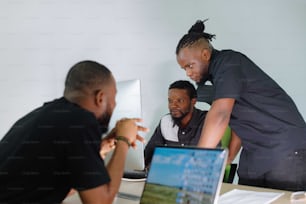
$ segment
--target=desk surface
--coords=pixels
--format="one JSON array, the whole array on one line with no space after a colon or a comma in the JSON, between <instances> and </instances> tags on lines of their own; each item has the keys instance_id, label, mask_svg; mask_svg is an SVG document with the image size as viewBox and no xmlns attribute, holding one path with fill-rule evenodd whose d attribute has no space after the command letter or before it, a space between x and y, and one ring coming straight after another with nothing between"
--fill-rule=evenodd
<instances>
[{"instance_id":1,"label":"desk surface","mask_svg":"<svg viewBox=\"0 0 306 204\"><path fill-rule=\"evenodd\" d=\"M281 192L285 193L271 204L286 204L290 203L290 198L291 192L287 191L277 190L274 189L260 188L248 186L239 185L223 183L221 189L220 195L221 193L221 195L229 191L234 189L247 190L265 192ZM127 193L133 195L140 196L142 193L144 185L144 181L135 181L137 182L123 180L120 187L119 192L123 193ZM139 199L133 200L133 198L131 199L127 199L120 197L122 196L117 196L114 201L114 204L139 204ZM62 204L81 204L80 198L79 198L78 194L75 194L69 197L68 197L64 200Z\"/></svg>"}]
</instances>

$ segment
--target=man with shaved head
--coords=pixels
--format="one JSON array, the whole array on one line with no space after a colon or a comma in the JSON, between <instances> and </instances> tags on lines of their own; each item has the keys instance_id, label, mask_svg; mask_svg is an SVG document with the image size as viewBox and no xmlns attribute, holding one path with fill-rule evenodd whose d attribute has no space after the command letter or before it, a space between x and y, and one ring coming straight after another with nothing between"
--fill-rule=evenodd
<instances>
[{"instance_id":1,"label":"man with shaved head","mask_svg":"<svg viewBox=\"0 0 306 204\"><path fill-rule=\"evenodd\" d=\"M139 119L123 119L117 122L115 128L101 141L102 136L106 131L115 105L116 85L115 80L110 70L104 66L94 61L83 61L74 65L68 72L65 83L64 96L58 99L49 102L27 114L16 122L0 142L0 203L12 204L10 203L61 203L72 188L77 190L83 203L99 203L103 204L112 203L120 185L127 153L130 146L135 146L137 140L144 141L138 134L138 131L147 131L144 127L138 125ZM114 148L114 154L106 167L104 164L103 156L107 150Z\"/></svg>"}]
</instances>

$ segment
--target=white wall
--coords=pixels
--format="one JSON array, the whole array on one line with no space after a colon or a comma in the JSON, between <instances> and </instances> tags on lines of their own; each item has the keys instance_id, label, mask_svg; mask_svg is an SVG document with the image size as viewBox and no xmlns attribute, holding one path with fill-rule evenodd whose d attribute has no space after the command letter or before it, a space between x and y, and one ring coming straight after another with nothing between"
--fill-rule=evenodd
<instances>
[{"instance_id":1,"label":"white wall","mask_svg":"<svg viewBox=\"0 0 306 204\"><path fill-rule=\"evenodd\" d=\"M156 0L152 1L138 0L67 0L63 1L47 0L0 0L0 90L1 94L0 107L0 138L4 135L14 121L32 109L40 105L45 101L53 99L62 95L64 78L68 69L76 62L86 59L96 60L108 66L113 72L117 80L123 80L139 78L141 81L142 101L144 124L151 128L150 136L158 122L161 115L167 112L167 90L170 83L178 79L186 79L185 74L177 65L174 52L178 41L197 19L210 19L206 24L207 32L215 33L218 37L213 43L217 49L231 48L244 52L268 73L292 96L305 119L306 116L306 95L303 89L306 85L306 56L306 23L306 0L259 0L255 1L235 0L217 0L213 1L205 0Z\"/></svg>"}]
</instances>

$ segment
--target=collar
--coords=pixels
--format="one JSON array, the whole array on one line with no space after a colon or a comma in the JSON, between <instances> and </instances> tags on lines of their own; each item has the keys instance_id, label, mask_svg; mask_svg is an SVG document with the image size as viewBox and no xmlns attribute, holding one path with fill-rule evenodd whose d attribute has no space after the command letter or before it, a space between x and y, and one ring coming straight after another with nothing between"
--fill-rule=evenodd
<instances>
[{"instance_id":1,"label":"collar","mask_svg":"<svg viewBox=\"0 0 306 204\"><path fill-rule=\"evenodd\" d=\"M211 54L210 63L209 61L208 71L209 75L208 78L204 79L196 84L199 85L197 86L203 85L207 82L205 81L211 81L209 82L213 83L213 79L212 75L213 77L214 68L214 64L218 55L219 55L220 51L215 49L213 49Z\"/></svg>"},{"instance_id":2,"label":"collar","mask_svg":"<svg viewBox=\"0 0 306 204\"><path fill-rule=\"evenodd\" d=\"M177 126L180 128L178 129L182 129L186 130L191 129L191 127L194 125L192 124L196 124L196 123L199 119L198 115L199 115L200 110L195 107L194 108L192 114L191 120L188 123L185 128L183 128L172 119L173 125L173 127Z\"/></svg>"}]
</instances>

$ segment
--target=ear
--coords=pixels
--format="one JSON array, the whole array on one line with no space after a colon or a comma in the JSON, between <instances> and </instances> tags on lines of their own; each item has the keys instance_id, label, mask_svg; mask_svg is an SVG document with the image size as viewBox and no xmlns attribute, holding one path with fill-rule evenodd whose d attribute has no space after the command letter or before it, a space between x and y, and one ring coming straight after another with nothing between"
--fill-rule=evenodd
<instances>
[{"instance_id":1,"label":"ear","mask_svg":"<svg viewBox=\"0 0 306 204\"><path fill-rule=\"evenodd\" d=\"M95 98L95 105L99 107L101 107L105 99L104 98L105 95L103 91L101 90L100 90L96 93Z\"/></svg>"},{"instance_id":2,"label":"ear","mask_svg":"<svg viewBox=\"0 0 306 204\"><path fill-rule=\"evenodd\" d=\"M202 50L201 57L201 59L204 61L208 62L209 61L211 57L211 53L209 49L205 48Z\"/></svg>"},{"instance_id":3,"label":"ear","mask_svg":"<svg viewBox=\"0 0 306 204\"><path fill-rule=\"evenodd\" d=\"M191 101L192 105L194 106L196 104L197 100L196 98L192 98Z\"/></svg>"}]
</instances>

